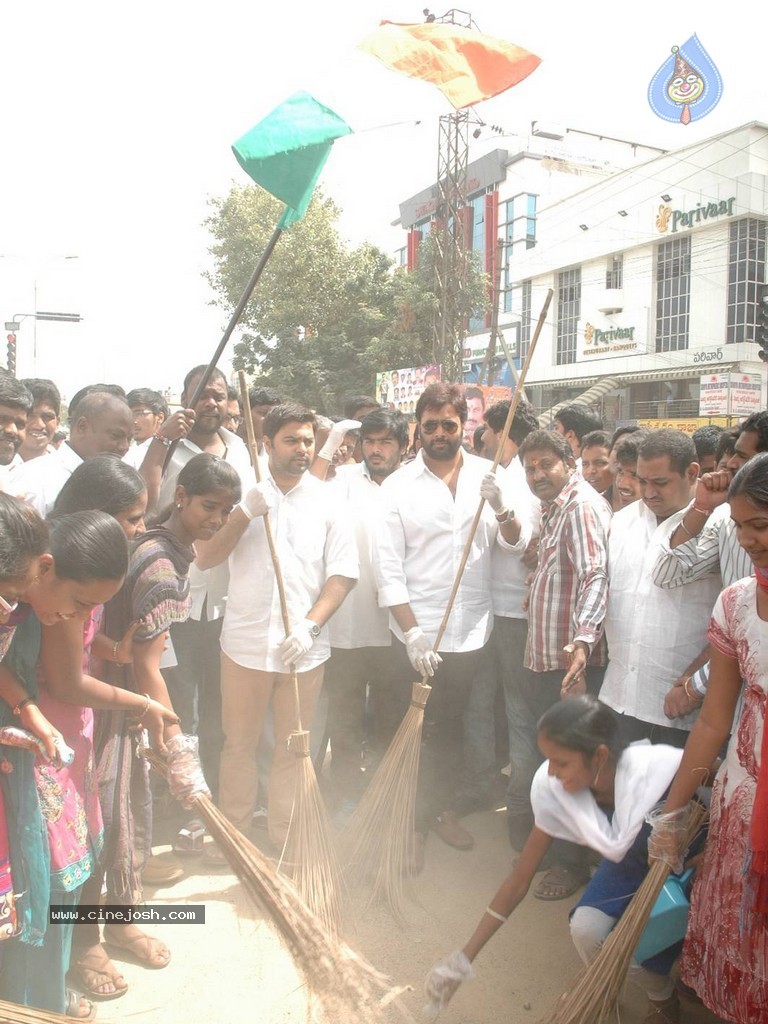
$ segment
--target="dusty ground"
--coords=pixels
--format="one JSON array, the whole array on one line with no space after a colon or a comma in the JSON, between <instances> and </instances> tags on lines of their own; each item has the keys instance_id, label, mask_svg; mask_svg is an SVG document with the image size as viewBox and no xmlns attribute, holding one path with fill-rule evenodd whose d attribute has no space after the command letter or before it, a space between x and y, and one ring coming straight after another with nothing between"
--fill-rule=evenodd
<instances>
[{"instance_id":1,"label":"dusty ground","mask_svg":"<svg viewBox=\"0 0 768 1024\"><path fill-rule=\"evenodd\" d=\"M301 979L263 914L249 906L239 884L228 871L207 869L200 860L185 860L186 876L170 887L147 891L148 902L205 903L206 925L160 925L152 930L172 948L172 963L163 971L149 971L128 962L124 966L130 989L126 997L99 1005L99 1019L145 1024L202 1024L227 1021L284 1024L313 1019ZM425 871L418 881L419 903L411 905L407 926L400 928L384 908L369 908L359 896L348 902L345 939L397 984L414 986L403 1001L417 1021L421 1016L423 976L435 960L462 945L512 862L502 814L490 811L467 818L465 822L477 839L476 848L468 854L453 850L432 835L427 843ZM575 899L548 904L529 896L476 961L477 978L463 987L439 1019L447 1024L536 1024L551 1008L580 966L568 936L567 914ZM644 997L630 988L621 1013L621 1024L639 1024L643 1019ZM709 1024L716 1019L703 1010L686 1009L685 1024Z\"/></svg>"}]
</instances>

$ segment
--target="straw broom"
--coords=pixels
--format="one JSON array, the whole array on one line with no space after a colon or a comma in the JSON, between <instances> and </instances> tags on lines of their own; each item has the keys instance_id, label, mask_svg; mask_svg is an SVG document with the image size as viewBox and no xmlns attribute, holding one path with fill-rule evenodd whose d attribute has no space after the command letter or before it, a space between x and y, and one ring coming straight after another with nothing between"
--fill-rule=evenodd
<instances>
[{"instance_id":1,"label":"straw broom","mask_svg":"<svg viewBox=\"0 0 768 1024\"><path fill-rule=\"evenodd\" d=\"M420 748L425 708L431 692L428 677L413 684L410 706L376 772L341 837L343 859L351 881L371 885L373 899L383 899L397 918L401 920L405 881L411 873L413 858L415 810ZM438 649L446 628L482 514L484 501L481 497L474 517L433 648ZM537 342L544 325L553 294L551 288L546 296L510 406L502 434L507 435L523 392L525 380ZM496 473L503 449L500 445L490 472Z\"/></svg>"},{"instance_id":2,"label":"straw broom","mask_svg":"<svg viewBox=\"0 0 768 1024\"><path fill-rule=\"evenodd\" d=\"M0 1022L11 1024L71 1024L73 1017L33 1007L0 1000Z\"/></svg>"},{"instance_id":3,"label":"straw broom","mask_svg":"<svg viewBox=\"0 0 768 1024\"><path fill-rule=\"evenodd\" d=\"M605 941L596 957L580 971L572 987L561 996L555 1009L551 1015L540 1020L538 1024L601 1024L616 1008L624 986L632 957L648 921L654 905L670 873L669 865L656 861L651 865L647 874L628 907ZM701 829L707 812L702 805L694 802L690 804L685 843L686 849Z\"/></svg>"},{"instance_id":4,"label":"straw broom","mask_svg":"<svg viewBox=\"0 0 768 1024\"><path fill-rule=\"evenodd\" d=\"M397 1000L406 987L394 988L387 978L344 943L340 942L302 899L292 881L281 874L272 862L227 819L207 795L195 798L194 813L201 818L250 898L262 909L287 946L311 993L317 997L331 1021L361 1021L367 1024L383 1024L386 1006L393 1002L399 1013L409 1021L410 1016ZM166 766L163 758L149 748L141 751L154 768L165 776Z\"/></svg>"},{"instance_id":5,"label":"straw broom","mask_svg":"<svg viewBox=\"0 0 768 1024\"><path fill-rule=\"evenodd\" d=\"M332 935L338 934L341 922L340 871L335 851L331 841L326 811L310 753L309 731L302 729L297 670L292 664L290 674L294 697L296 729L289 737L289 748L297 759L293 806L286 841L281 859L292 875L302 898L318 917ZM268 513L262 518L276 579L283 623L286 635L290 634L290 622L283 577ZM239 380L244 417L252 463L257 480L261 482L257 445L252 418L245 374L240 370Z\"/></svg>"}]
</instances>

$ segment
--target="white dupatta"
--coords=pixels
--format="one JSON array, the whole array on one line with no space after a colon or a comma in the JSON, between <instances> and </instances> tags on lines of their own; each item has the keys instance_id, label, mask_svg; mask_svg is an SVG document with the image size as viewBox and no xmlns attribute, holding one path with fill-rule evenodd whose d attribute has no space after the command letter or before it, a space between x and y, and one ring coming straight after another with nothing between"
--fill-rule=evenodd
<instances>
[{"instance_id":1,"label":"white dupatta","mask_svg":"<svg viewBox=\"0 0 768 1024\"><path fill-rule=\"evenodd\" d=\"M589 847L611 861L618 862L627 854L644 823L646 816L659 802L675 776L682 757L682 750L666 745L653 745L644 740L630 745L622 752L617 765L615 779L614 812L611 820L597 803L591 790L586 788L576 793L568 793L554 776L548 774L549 762L545 761L536 772L531 789L531 799L536 827L548 835Z\"/></svg>"}]
</instances>

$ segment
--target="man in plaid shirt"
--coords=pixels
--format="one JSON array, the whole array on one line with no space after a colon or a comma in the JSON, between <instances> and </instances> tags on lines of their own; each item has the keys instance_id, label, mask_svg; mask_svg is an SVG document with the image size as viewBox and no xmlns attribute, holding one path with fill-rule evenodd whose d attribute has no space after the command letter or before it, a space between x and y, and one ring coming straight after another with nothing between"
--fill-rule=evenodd
<instances>
[{"instance_id":1,"label":"man in plaid shirt","mask_svg":"<svg viewBox=\"0 0 768 1024\"><path fill-rule=\"evenodd\" d=\"M543 504L537 567L533 574L528 605L529 624L524 663L526 671L522 673L511 702L517 735L527 738L511 751L512 777L508 799L510 838L514 847L521 848L533 823L529 794L532 778L543 759L537 745L537 723L542 714L558 700L573 694L599 691L606 661L602 630L608 594L607 543L612 508L577 472L569 442L554 432L539 430L528 435L519 449L529 487ZM549 857L550 870L534 891L539 899L562 899L573 892L588 879L587 850L557 839L552 845Z\"/></svg>"}]
</instances>

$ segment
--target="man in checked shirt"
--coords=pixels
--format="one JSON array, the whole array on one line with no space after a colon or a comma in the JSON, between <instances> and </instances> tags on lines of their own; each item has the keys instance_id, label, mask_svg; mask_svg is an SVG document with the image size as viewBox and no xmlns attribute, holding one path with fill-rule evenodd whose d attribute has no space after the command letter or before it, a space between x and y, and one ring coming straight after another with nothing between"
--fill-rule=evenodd
<instances>
[{"instance_id":1,"label":"man in checked shirt","mask_svg":"<svg viewBox=\"0 0 768 1024\"><path fill-rule=\"evenodd\" d=\"M529 624L524 662L525 668L510 702L518 741L511 753L512 778L508 795L508 818L511 844L520 850L533 823L529 792L533 776L543 759L537 745L537 723L542 714L559 699L587 691L598 693L606 662L602 630L608 593L607 544L611 506L576 472L572 450L566 439L552 431L540 430L528 434L519 449L529 488L543 504L537 568L533 574L528 605ZM589 878L586 849L557 839L552 845L547 865L550 869L534 890L537 898L549 900L567 898Z\"/></svg>"}]
</instances>

